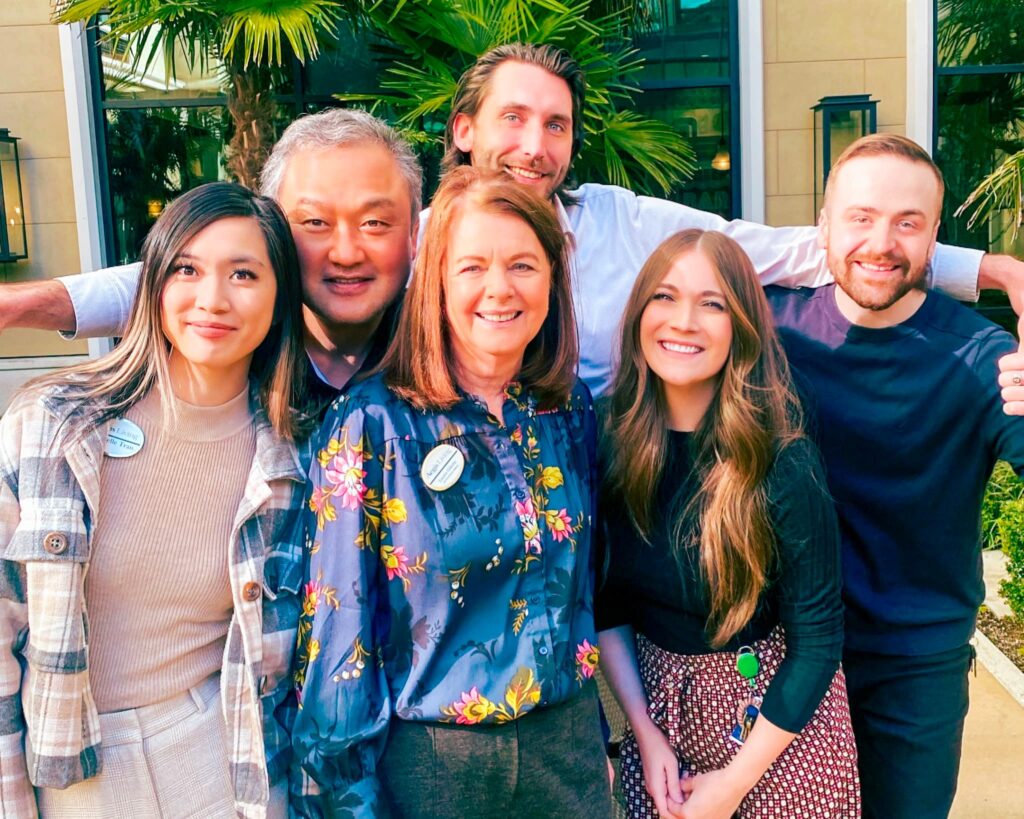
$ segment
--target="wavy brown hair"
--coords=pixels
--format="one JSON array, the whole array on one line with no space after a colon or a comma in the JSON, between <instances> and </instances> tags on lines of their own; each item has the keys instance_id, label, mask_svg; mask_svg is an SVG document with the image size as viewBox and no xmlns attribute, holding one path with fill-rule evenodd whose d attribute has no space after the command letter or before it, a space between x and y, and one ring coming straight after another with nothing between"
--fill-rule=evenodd
<instances>
[{"instance_id":1,"label":"wavy brown hair","mask_svg":"<svg viewBox=\"0 0 1024 819\"><path fill-rule=\"evenodd\" d=\"M700 252L714 265L732 322L732 342L714 398L694 434L692 447L698 490L687 508L675 508L670 530L677 559L687 547L697 544L710 607L707 631L713 647L723 646L751 620L770 574L774 553L774 537L768 510L766 478L779 450L802 436L802 414L767 301L750 260L736 242L719 232L691 229L674 234L660 244L641 269L623 314L621 358L610 396L603 437L604 503L624 503L634 525L644 539L649 541L658 511L651 507L665 468L668 439L668 416L663 384L647 363L640 342L640 318L669 270L684 253ZM696 532L686 527L685 520L698 520Z\"/></svg>"},{"instance_id":2,"label":"wavy brown hair","mask_svg":"<svg viewBox=\"0 0 1024 819\"><path fill-rule=\"evenodd\" d=\"M429 218L392 342L377 371L385 373L385 381L395 392L417 408L436 410L451 408L460 398L456 386L455 365L445 305L444 286L450 228L466 208L514 216L524 221L535 233L552 268L548 313L536 337L527 346L518 380L530 389L541 409L552 409L567 402L575 381L578 347L570 283L568 244L552 204L506 175L462 165L445 175L433 199Z\"/></svg>"}]
</instances>

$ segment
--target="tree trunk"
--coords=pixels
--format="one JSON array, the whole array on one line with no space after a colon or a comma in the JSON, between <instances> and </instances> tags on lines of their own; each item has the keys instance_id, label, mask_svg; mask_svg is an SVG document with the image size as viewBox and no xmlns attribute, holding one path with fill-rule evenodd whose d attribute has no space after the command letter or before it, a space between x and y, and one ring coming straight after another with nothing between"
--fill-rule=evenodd
<instances>
[{"instance_id":1,"label":"tree trunk","mask_svg":"<svg viewBox=\"0 0 1024 819\"><path fill-rule=\"evenodd\" d=\"M233 55L226 63L229 81L227 106L234 126L234 132L226 149L226 162L228 171L236 181L254 190L258 190L259 175L276 139L274 123L277 107L273 98L271 68L250 64L245 67L237 56Z\"/></svg>"}]
</instances>

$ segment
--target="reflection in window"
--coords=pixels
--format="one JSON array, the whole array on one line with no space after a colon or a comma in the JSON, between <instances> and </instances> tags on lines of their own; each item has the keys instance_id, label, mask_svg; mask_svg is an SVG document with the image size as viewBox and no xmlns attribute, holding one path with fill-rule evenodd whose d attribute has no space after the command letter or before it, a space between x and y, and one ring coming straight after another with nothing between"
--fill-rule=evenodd
<instances>
[{"instance_id":1,"label":"reflection in window","mask_svg":"<svg viewBox=\"0 0 1024 819\"><path fill-rule=\"evenodd\" d=\"M1024 76L1017 74L942 75L938 79L938 122L936 159L943 172L947 188L944 211L944 241L995 252L1024 253L1024 235L1018 234L1016 241L1012 239L1012 225L1008 224L1009 211L1001 219L998 213L986 226L980 225L968 232L965 218L954 218L953 213L985 176L1009 155L1024 149L1024 122L1019 113L1024 105Z\"/></svg>"},{"instance_id":2,"label":"reflection in window","mask_svg":"<svg viewBox=\"0 0 1024 819\"><path fill-rule=\"evenodd\" d=\"M730 218L733 211L731 179L729 87L703 87L645 91L640 98L643 113L668 123L684 137L695 149L699 167L694 177L682 187L672 191L669 198L687 205Z\"/></svg>"},{"instance_id":3,"label":"reflection in window","mask_svg":"<svg viewBox=\"0 0 1024 819\"><path fill-rule=\"evenodd\" d=\"M223 95L225 75L220 62L212 58L204 64L190 68L180 45L176 45L175 68L172 72L162 45L145 46L141 51L130 46L127 36L109 40L109 28L101 23L99 27L101 37L99 50L102 70L104 99L112 100L209 97Z\"/></svg>"},{"instance_id":4,"label":"reflection in window","mask_svg":"<svg viewBox=\"0 0 1024 819\"><path fill-rule=\"evenodd\" d=\"M937 65L944 67L969 66L988 66L1018 64L1024 59L1024 4L1016 2L1001 2L997 4L986 0L937 0Z\"/></svg>"},{"instance_id":5,"label":"reflection in window","mask_svg":"<svg viewBox=\"0 0 1024 819\"><path fill-rule=\"evenodd\" d=\"M643 75L645 82L695 77L716 77L729 75L730 33L728 0L655 0L646 5L646 13L640 15L639 25L640 31L633 42L648 62Z\"/></svg>"},{"instance_id":6,"label":"reflection in window","mask_svg":"<svg viewBox=\"0 0 1024 819\"><path fill-rule=\"evenodd\" d=\"M222 107L193 107L189 108L114 109L105 111L107 142L108 183L112 208L115 254L119 263L137 259L146 234L167 203L179 194L205 182L223 179L223 148L229 137L227 111Z\"/></svg>"},{"instance_id":7,"label":"reflection in window","mask_svg":"<svg viewBox=\"0 0 1024 819\"><path fill-rule=\"evenodd\" d=\"M966 217L955 218L953 214L980 182L1008 156L1024 148L1024 5L1017 3L999 3L999 14L993 12L992 4L975 0L936 0L936 115L935 158L945 177L946 193L939 240L989 251L1024 255L1024 233L1013 238L1010 212L997 213L987 222L968 232ZM981 304L985 313L1012 330L1016 323L1003 294L984 293Z\"/></svg>"}]
</instances>

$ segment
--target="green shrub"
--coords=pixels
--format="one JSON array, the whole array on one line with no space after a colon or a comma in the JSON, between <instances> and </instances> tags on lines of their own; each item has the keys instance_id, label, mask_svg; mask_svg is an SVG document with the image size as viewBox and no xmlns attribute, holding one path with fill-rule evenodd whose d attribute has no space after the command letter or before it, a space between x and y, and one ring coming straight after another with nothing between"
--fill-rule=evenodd
<instances>
[{"instance_id":1,"label":"green shrub","mask_svg":"<svg viewBox=\"0 0 1024 819\"><path fill-rule=\"evenodd\" d=\"M1017 499L1004 502L997 524L999 539L1007 559L1008 578L1002 581L1000 588L1001 594L1017 617L1024 617L1024 500Z\"/></svg>"},{"instance_id":2,"label":"green shrub","mask_svg":"<svg viewBox=\"0 0 1024 819\"><path fill-rule=\"evenodd\" d=\"M1005 503L1024 499L1024 480L1019 479L1007 462L998 461L987 487L983 502L981 520L982 548L987 549L1005 548L1000 539L998 524Z\"/></svg>"}]
</instances>

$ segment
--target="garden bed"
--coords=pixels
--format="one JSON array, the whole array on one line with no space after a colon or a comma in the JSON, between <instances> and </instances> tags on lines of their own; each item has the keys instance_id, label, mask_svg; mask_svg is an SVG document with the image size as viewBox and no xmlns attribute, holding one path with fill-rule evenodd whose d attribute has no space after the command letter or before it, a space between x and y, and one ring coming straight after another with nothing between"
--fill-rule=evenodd
<instances>
[{"instance_id":1,"label":"garden bed","mask_svg":"<svg viewBox=\"0 0 1024 819\"><path fill-rule=\"evenodd\" d=\"M1018 668L1024 673L1024 620L1014 617L998 617L984 607L979 611L978 622L978 629Z\"/></svg>"}]
</instances>

